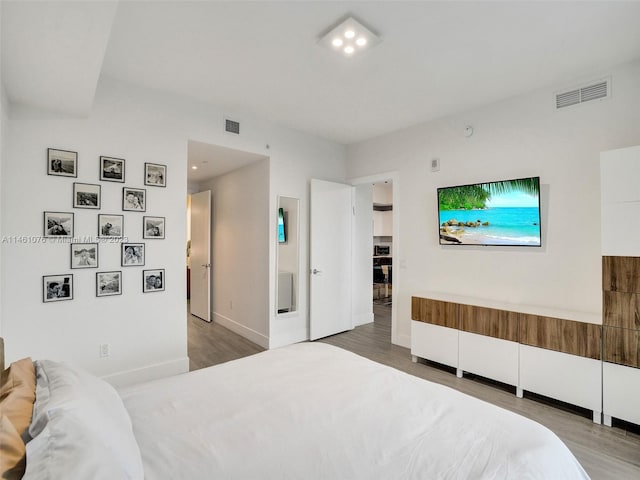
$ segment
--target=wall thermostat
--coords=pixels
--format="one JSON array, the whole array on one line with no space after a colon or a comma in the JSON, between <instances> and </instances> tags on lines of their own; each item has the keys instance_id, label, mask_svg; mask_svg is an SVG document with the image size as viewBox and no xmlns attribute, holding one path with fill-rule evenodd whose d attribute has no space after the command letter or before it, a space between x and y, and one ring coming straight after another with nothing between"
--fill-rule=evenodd
<instances>
[{"instance_id":1,"label":"wall thermostat","mask_svg":"<svg viewBox=\"0 0 640 480\"><path fill-rule=\"evenodd\" d=\"M468 137L472 136L474 131L472 126L468 125L470 126L466 126L464 130L464 136L466 137Z\"/></svg>"}]
</instances>

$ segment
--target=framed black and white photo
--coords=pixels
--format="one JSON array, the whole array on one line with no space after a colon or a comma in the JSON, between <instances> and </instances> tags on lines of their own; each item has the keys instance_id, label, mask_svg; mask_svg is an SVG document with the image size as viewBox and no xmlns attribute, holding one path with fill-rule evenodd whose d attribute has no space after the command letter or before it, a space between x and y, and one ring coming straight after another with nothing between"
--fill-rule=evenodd
<instances>
[{"instance_id":1,"label":"framed black and white photo","mask_svg":"<svg viewBox=\"0 0 640 480\"><path fill-rule=\"evenodd\" d=\"M145 243L122 243L121 252L121 266L144 266L145 262Z\"/></svg>"},{"instance_id":2,"label":"framed black and white photo","mask_svg":"<svg viewBox=\"0 0 640 480\"><path fill-rule=\"evenodd\" d=\"M165 290L165 269L157 269L155 270L143 270L143 292L145 293L163 291Z\"/></svg>"},{"instance_id":3,"label":"framed black and white photo","mask_svg":"<svg viewBox=\"0 0 640 480\"><path fill-rule=\"evenodd\" d=\"M161 217L143 216L143 238L148 239L165 239L165 217Z\"/></svg>"},{"instance_id":4,"label":"framed black and white photo","mask_svg":"<svg viewBox=\"0 0 640 480\"><path fill-rule=\"evenodd\" d=\"M123 211L139 211L143 212L146 211L146 190L126 187L123 187Z\"/></svg>"},{"instance_id":5,"label":"framed black and white photo","mask_svg":"<svg viewBox=\"0 0 640 480\"><path fill-rule=\"evenodd\" d=\"M96 184L74 183L73 186L73 207L77 208L100 209L101 203L101 186Z\"/></svg>"},{"instance_id":6,"label":"framed black and white photo","mask_svg":"<svg viewBox=\"0 0 640 480\"><path fill-rule=\"evenodd\" d=\"M121 183L125 182L125 160L117 158L105 156L100 156L100 181L122 182Z\"/></svg>"},{"instance_id":7,"label":"framed black and white photo","mask_svg":"<svg viewBox=\"0 0 640 480\"><path fill-rule=\"evenodd\" d=\"M124 216L121 215L98 214L98 237L103 238L122 238L124 235Z\"/></svg>"},{"instance_id":8,"label":"framed black and white photo","mask_svg":"<svg viewBox=\"0 0 640 480\"><path fill-rule=\"evenodd\" d=\"M98 268L98 243L71 243L71 269L82 268Z\"/></svg>"},{"instance_id":9,"label":"framed black and white photo","mask_svg":"<svg viewBox=\"0 0 640 480\"><path fill-rule=\"evenodd\" d=\"M166 187L166 177L167 169L166 165L157 164L151 163L145 163L144 177L145 179L145 185L153 186Z\"/></svg>"},{"instance_id":10,"label":"framed black and white photo","mask_svg":"<svg viewBox=\"0 0 640 480\"><path fill-rule=\"evenodd\" d=\"M47 153L47 171L49 175L72 177L77 177L77 152L57 149L48 148Z\"/></svg>"},{"instance_id":11,"label":"framed black and white photo","mask_svg":"<svg viewBox=\"0 0 640 480\"><path fill-rule=\"evenodd\" d=\"M122 294L122 271L110 271L108 272L96 272L96 296L100 297L118 295Z\"/></svg>"},{"instance_id":12,"label":"framed black and white photo","mask_svg":"<svg viewBox=\"0 0 640 480\"><path fill-rule=\"evenodd\" d=\"M44 237L49 237L53 238L60 237L73 237L74 233L74 214L69 212L50 212L44 211Z\"/></svg>"},{"instance_id":13,"label":"framed black and white photo","mask_svg":"<svg viewBox=\"0 0 640 480\"><path fill-rule=\"evenodd\" d=\"M43 276L43 302L47 303L68 300L73 300L73 274L60 274L58 275L53 275Z\"/></svg>"}]
</instances>

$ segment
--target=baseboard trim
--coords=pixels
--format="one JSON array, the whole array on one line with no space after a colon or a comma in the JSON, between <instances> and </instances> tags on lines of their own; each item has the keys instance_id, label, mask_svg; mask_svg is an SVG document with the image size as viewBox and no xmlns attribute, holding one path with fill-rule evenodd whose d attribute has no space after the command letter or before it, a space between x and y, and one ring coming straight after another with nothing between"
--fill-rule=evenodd
<instances>
[{"instance_id":1,"label":"baseboard trim","mask_svg":"<svg viewBox=\"0 0 640 480\"><path fill-rule=\"evenodd\" d=\"M366 324L371 323L374 321L374 315L372 311L371 313L361 314L354 316L353 321L353 326L356 327Z\"/></svg>"},{"instance_id":2,"label":"baseboard trim","mask_svg":"<svg viewBox=\"0 0 640 480\"><path fill-rule=\"evenodd\" d=\"M118 372L101 377L101 378L109 383L116 388L120 388L135 384L188 372L189 370L189 357L184 357L165 362L146 366L134 369Z\"/></svg>"},{"instance_id":3,"label":"baseboard trim","mask_svg":"<svg viewBox=\"0 0 640 480\"><path fill-rule=\"evenodd\" d=\"M266 349L269 349L269 337L260 333L237 322L225 316L215 312L213 312L214 322L218 323L223 326Z\"/></svg>"},{"instance_id":4,"label":"baseboard trim","mask_svg":"<svg viewBox=\"0 0 640 480\"><path fill-rule=\"evenodd\" d=\"M274 335L269 338L270 344L269 349L277 348L292 344L308 341L308 330L305 328L294 332L287 332L286 334Z\"/></svg>"}]
</instances>

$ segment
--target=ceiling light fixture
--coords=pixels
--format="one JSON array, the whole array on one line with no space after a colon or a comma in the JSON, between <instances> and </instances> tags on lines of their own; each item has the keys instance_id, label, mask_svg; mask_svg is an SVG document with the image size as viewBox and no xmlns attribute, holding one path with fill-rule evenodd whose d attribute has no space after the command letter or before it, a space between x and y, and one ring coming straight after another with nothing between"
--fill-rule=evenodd
<instances>
[{"instance_id":1,"label":"ceiling light fixture","mask_svg":"<svg viewBox=\"0 0 640 480\"><path fill-rule=\"evenodd\" d=\"M190 168L192 168L192 170L197 170L198 168L198 167L194 165Z\"/></svg>"},{"instance_id":2,"label":"ceiling light fixture","mask_svg":"<svg viewBox=\"0 0 640 480\"><path fill-rule=\"evenodd\" d=\"M341 54L345 57L349 58L362 51L377 44L381 41L379 36L374 33L352 17L348 18L329 30L320 40L319 42L331 50Z\"/></svg>"}]
</instances>

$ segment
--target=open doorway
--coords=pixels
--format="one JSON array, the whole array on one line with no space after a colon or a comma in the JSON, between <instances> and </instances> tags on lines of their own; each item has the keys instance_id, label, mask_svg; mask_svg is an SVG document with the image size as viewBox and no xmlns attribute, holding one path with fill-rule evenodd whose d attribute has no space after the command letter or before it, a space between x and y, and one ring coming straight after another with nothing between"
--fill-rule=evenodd
<instances>
[{"instance_id":1,"label":"open doorway","mask_svg":"<svg viewBox=\"0 0 640 480\"><path fill-rule=\"evenodd\" d=\"M389 318L392 304L393 278L393 184L390 180L373 184L373 259L372 263L373 271L373 304L389 308Z\"/></svg>"},{"instance_id":2,"label":"open doorway","mask_svg":"<svg viewBox=\"0 0 640 480\"><path fill-rule=\"evenodd\" d=\"M398 259L399 239L398 205L399 199L398 176L397 172L387 172L368 176L351 179L351 184L356 187L356 213L356 217L360 218L358 232L366 232L364 220L369 222L369 234L357 233L354 238L354 254L357 266L355 271L354 286L356 291L367 291L366 296L358 294L357 305L368 306L369 316L373 321L371 327L383 327L388 333L391 343L400 344L397 333L397 296L400 273L397 269L401 263Z\"/></svg>"},{"instance_id":3,"label":"open doorway","mask_svg":"<svg viewBox=\"0 0 640 480\"><path fill-rule=\"evenodd\" d=\"M380 332L384 332L386 337L391 341L391 335L393 295L393 183L389 180L373 183L372 197L373 233L372 282L372 295L374 322L376 329Z\"/></svg>"},{"instance_id":4,"label":"open doorway","mask_svg":"<svg viewBox=\"0 0 640 480\"><path fill-rule=\"evenodd\" d=\"M224 362L257 351L268 344L268 278L269 268L268 241L269 157L235 149L189 140L188 145L188 193L187 206L188 224L186 256L187 260L188 352L192 370ZM197 232L203 234L204 240L196 241ZM228 348L232 344L238 348Z\"/></svg>"}]
</instances>

